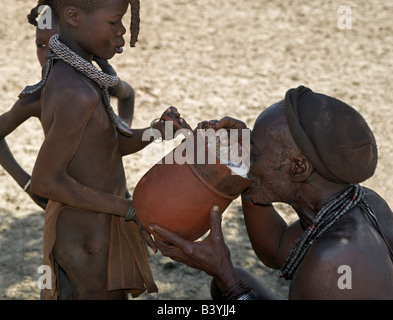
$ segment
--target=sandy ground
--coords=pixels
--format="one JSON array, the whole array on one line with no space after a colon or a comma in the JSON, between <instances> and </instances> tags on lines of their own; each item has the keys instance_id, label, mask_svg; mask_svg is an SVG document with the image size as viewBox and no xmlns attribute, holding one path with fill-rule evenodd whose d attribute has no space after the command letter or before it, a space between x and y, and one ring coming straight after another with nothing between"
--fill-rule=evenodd
<instances>
[{"instance_id":1,"label":"sandy ground","mask_svg":"<svg viewBox=\"0 0 393 320\"><path fill-rule=\"evenodd\" d=\"M136 91L135 127L146 127L170 105L176 106L193 128L202 120L220 118L226 115L240 118L252 127L255 119L263 109L283 98L287 89L303 84L318 92L322 92L344 100L362 113L374 131L378 143L380 159L376 175L364 184L379 192L393 206L392 168L391 163L393 132L393 55L392 51L393 35L391 17L393 2L382 0L355 0L344 2L352 8L352 29L338 29L340 1L334 1L201 0L143 0L140 41L135 49L127 48L123 54L115 57L112 62L121 77L133 85ZM44 213L23 193L15 182L0 167L0 299L39 299L37 267L41 266ZM34 46L34 28L26 23L26 15L36 2L32 0L1 1L2 19L0 26L0 74L1 114L9 109L24 86L38 81L40 73ZM160 290L159 295L143 295L141 299L209 299L210 278L201 272L174 262L157 254L150 257L153 271ZM251 270L282 299L287 296L289 283L278 278L277 272L264 267L254 254L246 234L239 200L235 200L224 214L223 229L235 263ZM9 144L16 158L27 171L31 171L43 137L39 122L32 118L7 138ZM124 161L130 190L157 159L144 160L141 153L126 157ZM279 209L288 222L295 219L293 212L283 205L278 205ZM158 150L161 146L153 145L151 151Z\"/></svg>"}]
</instances>

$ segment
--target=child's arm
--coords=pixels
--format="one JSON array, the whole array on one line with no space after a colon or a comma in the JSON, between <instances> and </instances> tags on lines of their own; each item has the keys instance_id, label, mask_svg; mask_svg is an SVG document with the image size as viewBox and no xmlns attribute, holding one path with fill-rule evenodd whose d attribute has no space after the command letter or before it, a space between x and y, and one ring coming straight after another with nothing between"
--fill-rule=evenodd
<instances>
[{"instance_id":1,"label":"child's arm","mask_svg":"<svg viewBox=\"0 0 393 320\"><path fill-rule=\"evenodd\" d=\"M120 79L115 87L109 88L110 94L118 99L118 110L119 116L126 120L129 126L131 126L134 112L135 98L135 93L133 88L126 82ZM104 72L113 76L117 76L116 72L107 60L98 57L94 57L94 60Z\"/></svg>"},{"instance_id":2,"label":"child's arm","mask_svg":"<svg viewBox=\"0 0 393 320\"><path fill-rule=\"evenodd\" d=\"M45 210L47 200L40 197L32 193L29 187L30 176L19 164L14 157L7 144L5 137L16 129L21 124L31 117L40 117L40 92L23 100L18 100L10 110L0 116L0 165L5 169L24 191L26 191L33 200L41 207Z\"/></svg>"},{"instance_id":3,"label":"child's arm","mask_svg":"<svg viewBox=\"0 0 393 320\"><path fill-rule=\"evenodd\" d=\"M176 136L175 133L180 129L191 130L190 126L187 123L184 119L180 117L180 114L175 107L169 107L162 115L162 116L151 123L150 127L142 129L133 130L134 133L132 137L126 137L119 134L119 141L120 151L123 156L135 153L141 150L149 144L155 139L161 138L167 140L172 140Z\"/></svg>"},{"instance_id":4,"label":"child's arm","mask_svg":"<svg viewBox=\"0 0 393 320\"><path fill-rule=\"evenodd\" d=\"M68 80L67 86L61 83L63 79L56 82L56 88L46 88L46 107L53 106L54 111L52 115L44 119L48 115L43 115L43 123L46 130L46 136L38 155L33 171L31 183L31 187L34 192L48 198L86 211L107 213L124 217L131 206L131 201L122 197L107 193L98 191L79 182L68 174L67 170L79 147L88 124L99 102L100 97L94 89L87 89L85 83L74 81L72 86L68 83L75 79ZM68 89L58 90L64 86ZM85 161L86 166L91 165Z\"/></svg>"},{"instance_id":5,"label":"child's arm","mask_svg":"<svg viewBox=\"0 0 393 320\"><path fill-rule=\"evenodd\" d=\"M135 93L132 87L125 81L119 80L119 83L115 87L110 89L110 94L118 99L118 112L120 117L125 118L129 126L131 126L134 113L135 99Z\"/></svg>"}]
</instances>

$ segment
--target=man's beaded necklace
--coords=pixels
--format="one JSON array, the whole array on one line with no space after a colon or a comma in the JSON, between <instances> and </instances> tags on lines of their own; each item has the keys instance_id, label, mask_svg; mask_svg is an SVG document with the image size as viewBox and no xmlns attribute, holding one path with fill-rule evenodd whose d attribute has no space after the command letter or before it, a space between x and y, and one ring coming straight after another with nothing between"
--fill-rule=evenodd
<instances>
[{"instance_id":1,"label":"man's beaded necklace","mask_svg":"<svg viewBox=\"0 0 393 320\"><path fill-rule=\"evenodd\" d=\"M280 271L281 271L280 277L283 277L288 280L292 279L293 276L298 267L311 247L336 221L353 208L363 199L365 193L360 185L350 185L346 190L323 206L314 219L311 224L294 243L285 262Z\"/></svg>"}]
</instances>

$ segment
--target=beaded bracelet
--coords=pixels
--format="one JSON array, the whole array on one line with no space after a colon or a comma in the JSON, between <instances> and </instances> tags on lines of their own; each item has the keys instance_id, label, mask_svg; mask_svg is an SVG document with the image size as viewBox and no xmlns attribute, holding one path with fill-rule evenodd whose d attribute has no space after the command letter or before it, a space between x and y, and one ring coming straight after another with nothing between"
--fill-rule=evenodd
<instances>
[{"instance_id":1,"label":"beaded bracelet","mask_svg":"<svg viewBox=\"0 0 393 320\"><path fill-rule=\"evenodd\" d=\"M30 178L24 187L23 189L26 193L27 191L27 190L29 187L31 183L31 179Z\"/></svg>"},{"instance_id":2,"label":"beaded bracelet","mask_svg":"<svg viewBox=\"0 0 393 320\"><path fill-rule=\"evenodd\" d=\"M222 294L222 297L226 300L254 300L256 299L255 295L253 291L244 281L241 281L232 287L226 292Z\"/></svg>"},{"instance_id":3,"label":"beaded bracelet","mask_svg":"<svg viewBox=\"0 0 393 320\"><path fill-rule=\"evenodd\" d=\"M135 217L136 213L134 207L133 208L133 203L131 203L131 205L125 216L125 221L127 222L131 220Z\"/></svg>"},{"instance_id":4,"label":"beaded bracelet","mask_svg":"<svg viewBox=\"0 0 393 320\"><path fill-rule=\"evenodd\" d=\"M256 298L254 293L251 289L251 291L245 293L238 297L236 300L256 300Z\"/></svg>"}]
</instances>

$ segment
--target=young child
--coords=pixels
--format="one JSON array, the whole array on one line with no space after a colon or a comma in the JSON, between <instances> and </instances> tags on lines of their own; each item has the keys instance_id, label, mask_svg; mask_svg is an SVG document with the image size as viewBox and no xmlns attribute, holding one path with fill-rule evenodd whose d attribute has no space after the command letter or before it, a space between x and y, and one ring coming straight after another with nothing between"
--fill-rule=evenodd
<instances>
[{"instance_id":1,"label":"young child","mask_svg":"<svg viewBox=\"0 0 393 320\"><path fill-rule=\"evenodd\" d=\"M50 199L46 209L44 244L44 264L51 266L53 275L52 290L44 289L44 299L57 299L56 266L62 266L70 280L74 299L122 299L129 291L134 297L145 291L152 292L157 291L150 269L146 247L143 239L155 249L153 242L136 217L130 200L123 197L126 189L126 183L122 157L140 150L154 140L141 139L145 131L153 133L153 129L159 130L165 139L172 138L165 135L165 124L174 124L174 131L187 125L175 108L171 107L164 112L159 121L152 121L150 128L131 130L114 113L110 105L107 88L116 84L117 78L99 71L91 64L93 56L108 59L123 51L125 29L121 21L128 8L128 0L52 0L39 1L37 5L49 5L56 15L59 25L59 36L51 37L50 46L53 53L42 83L28 89L30 94L43 87L41 119L45 135L45 139L38 155L32 175L31 185L33 192Z\"/></svg>"},{"instance_id":2,"label":"young child","mask_svg":"<svg viewBox=\"0 0 393 320\"><path fill-rule=\"evenodd\" d=\"M31 117L41 118L41 104L40 106L41 91L22 99L18 99L9 111L0 116L0 164L40 207L45 208L48 200L31 192L30 187L30 174L25 171L15 159L6 142L5 137L11 133L19 126ZM28 16L28 21L36 27L36 37L37 57L42 69L48 60L50 51L49 48L49 38L59 32L57 21L54 16L52 16L50 28L39 28L37 20L38 14L38 8L36 6ZM134 109L134 91L132 87L124 81L119 81L116 87L112 88L111 94L118 99L118 106L119 114L131 125ZM105 61L101 59L97 59L97 63L108 72L114 73L109 64ZM40 14L40 19L44 19L50 7L45 7Z\"/></svg>"}]
</instances>

